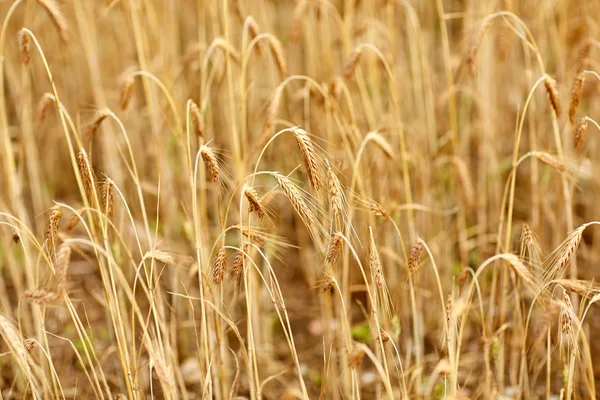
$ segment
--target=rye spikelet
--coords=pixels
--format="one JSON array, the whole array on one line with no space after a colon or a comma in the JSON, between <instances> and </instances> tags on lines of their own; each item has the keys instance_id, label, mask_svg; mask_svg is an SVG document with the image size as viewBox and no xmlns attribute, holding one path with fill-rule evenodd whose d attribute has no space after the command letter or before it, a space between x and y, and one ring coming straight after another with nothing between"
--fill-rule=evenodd
<instances>
[{"instance_id":1,"label":"rye spikelet","mask_svg":"<svg viewBox=\"0 0 600 400\"><path fill-rule=\"evenodd\" d=\"M546 75L544 83L549 101L557 118L560 117L561 112L560 103L556 82L553 78L548 75Z\"/></svg>"},{"instance_id":2,"label":"rye spikelet","mask_svg":"<svg viewBox=\"0 0 600 400\"><path fill-rule=\"evenodd\" d=\"M331 237L330 243L326 258L327 264L331 267L335 267L336 264L342 252L343 246L343 240L341 232L335 232Z\"/></svg>"},{"instance_id":3,"label":"rye spikelet","mask_svg":"<svg viewBox=\"0 0 600 400\"><path fill-rule=\"evenodd\" d=\"M350 80L352 77L360 61L363 54L362 48L358 47L353 51L345 65L343 69L342 76L345 80Z\"/></svg>"},{"instance_id":4,"label":"rye spikelet","mask_svg":"<svg viewBox=\"0 0 600 400\"><path fill-rule=\"evenodd\" d=\"M373 235L371 227L369 230L370 236L369 261L370 265L370 269L375 283L378 288L382 288L383 286L384 280L381 262L380 260L379 253L376 247L375 241Z\"/></svg>"},{"instance_id":5,"label":"rye spikelet","mask_svg":"<svg viewBox=\"0 0 600 400\"><path fill-rule=\"evenodd\" d=\"M243 191L249 205L248 210L250 212L257 212L258 217L262 219L265 215L265 211L262 204L258 194L255 189L249 186L245 186Z\"/></svg>"},{"instance_id":6,"label":"rye spikelet","mask_svg":"<svg viewBox=\"0 0 600 400\"><path fill-rule=\"evenodd\" d=\"M330 203L330 206L334 216L337 217L343 216L345 212L345 203L344 194L341 182L333 171L328 161L326 159L327 175L327 184Z\"/></svg>"},{"instance_id":7,"label":"rye spikelet","mask_svg":"<svg viewBox=\"0 0 600 400\"><path fill-rule=\"evenodd\" d=\"M127 107L131 98L134 82L134 76L128 73L124 73L121 77L119 81L119 104L121 109L125 110Z\"/></svg>"},{"instance_id":8,"label":"rye spikelet","mask_svg":"<svg viewBox=\"0 0 600 400\"><path fill-rule=\"evenodd\" d=\"M570 232L566 239L552 252L544 262L544 268L543 283L549 282L562 276L566 270L582 239L582 235L587 225L583 225Z\"/></svg>"},{"instance_id":9,"label":"rye spikelet","mask_svg":"<svg viewBox=\"0 0 600 400\"><path fill-rule=\"evenodd\" d=\"M323 294L329 292L334 286L334 281L332 276L326 273L322 280L319 288L320 294Z\"/></svg>"},{"instance_id":10,"label":"rye spikelet","mask_svg":"<svg viewBox=\"0 0 600 400\"><path fill-rule=\"evenodd\" d=\"M375 215L387 218L389 217L389 214L381 204L371 199L367 199L359 198L358 203L363 207L367 209Z\"/></svg>"},{"instance_id":11,"label":"rye spikelet","mask_svg":"<svg viewBox=\"0 0 600 400\"><path fill-rule=\"evenodd\" d=\"M197 104L192 101L190 109L191 117L194 128L195 134L205 140L205 136L204 131L205 131L201 112Z\"/></svg>"},{"instance_id":12,"label":"rye spikelet","mask_svg":"<svg viewBox=\"0 0 600 400\"><path fill-rule=\"evenodd\" d=\"M48 93L44 93L39 103L38 104L37 109L38 121L40 124L44 122L46 118L48 109L50 108L50 106L54 100L54 96L52 94Z\"/></svg>"},{"instance_id":13,"label":"rye spikelet","mask_svg":"<svg viewBox=\"0 0 600 400\"><path fill-rule=\"evenodd\" d=\"M246 17L246 24L247 24L251 39L253 39L257 37L260 33L260 28L258 24L255 19L251 16ZM259 40L255 45L256 52L258 56L262 56L263 52L263 49L262 44Z\"/></svg>"},{"instance_id":14,"label":"rye spikelet","mask_svg":"<svg viewBox=\"0 0 600 400\"><path fill-rule=\"evenodd\" d=\"M393 149L391 145L382 135L375 131L371 131L367 136L389 159L394 159L394 154Z\"/></svg>"},{"instance_id":15,"label":"rye spikelet","mask_svg":"<svg viewBox=\"0 0 600 400\"><path fill-rule=\"evenodd\" d=\"M560 317L559 315L561 345L566 344L569 344L574 347L576 341L574 337L574 321L576 317L572 303L568 294L566 290L562 287L562 302L561 306ZM565 344L563 341L563 340L567 342Z\"/></svg>"},{"instance_id":16,"label":"rye spikelet","mask_svg":"<svg viewBox=\"0 0 600 400\"><path fill-rule=\"evenodd\" d=\"M58 230L62 214L60 207L56 206L52 208L45 225L44 236L44 241L51 259L54 259Z\"/></svg>"},{"instance_id":17,"label":"rye spikelet","mask_svg":"<svg viewBox=\"0 0 600 400\"><path fill-rule=\"evenodd\" d=\"M322 189L321 163L317 156L314 145L307 132L299 128L292 129L292 131L296 139L297 144L301 152L311 185L317 190Z\"/></svg>"},{"instance_id":18,"label":"rye spikelet","mask_svg":"<svg viewBox=\"0 0 600 400\"><path fill-rule=\"evenodd\" d=\"M226 268L227 260L226 247L221 247L216 254L214 262L212 268L212 280L215 285L220 285L223 280Z\"/></svg>"},{"instance_id":19,"label":"rye spikelet","mask_svg":"<svg viewBox=\"0 0 600 400\"><path fill-rule=\"evenodd\" d=\"M24 293L24 297L29 301L33 303L42 305L43 304L47 304L55 301L60 298L60 293L56 291L53 291L47 288L38 288L29 290Z\"/></svg>"},{"instance_id":20,"label":"rye spikelet","mask_svg":"<svg viewBox=\"0 0 600 400\"><path fill-rule=\"evenodd\" d=\"M205 165L209 180L215 183L219 181L219 167L218 160L215 154L214 150L206 145L203 145L200 150L201 156Z\"/></svg>"},{"instance_id":21,"label":"rye spikelet","mask_svg":"<svg viewBox=\"0 0 600 400\"><path fill-rule=\"evenodd\" d=\"M416 241L411 250L411 252L408 261L408 268L411 274L415 273L420 263L422 255L423 247L421 242L420 241Z\"/></svg>"},{"instance_id":22,"label":"rye spikelet","mask_svg":"<svg viewBox=\"0 0 600 400\"><path fill-rule=\"evenodd\" d=\"M310 199L310 195L301 189L288 177L273 171L271 174L275 177L282 192L290 202L293 208L300 217L302 221L309 231L313 238L322 237L323 229L319 222L320 220L311 206Z\"/></svg>"},{"instance_id":23,"label":"rye spikelet","mask_svg":"<svg viewBox=\"0 0 600 400\"><path fill-rule=\"evenodd\" d=\"M583 91L585 79L585 74L581 71L575 78L571 92L571 96L569 108L569 119L572 125L575 123L575 119L580 103Z\"/></svg>"},{"instance_id":24,"label":"rye spikelet","mask_svg":"<svg viewBox=\"0 0 600 400\"><path fill-rule=\"evenodd\" d=\"M31 61L29 36L24 29L21 29L18 34L18 46L21 60L23 64L27 66Z\"/></svg>"},{"instance_id":25,"label":"rye spikelet","mask_svg":"<svg viewBox=\"0 0 600 400\"><path fill-rule=\"evenodd\" d=\"M299 0L294 11L291 27L292 27L291 32L291 38L292 42L297 42L301 34L302 20L305 14L308 7L308 0Z\"/></svg>"},{"instance_id":26,"label":"rye spikelet","mask_svg":"<svg viewBox=\"0 0 600 400\"><path fill-rule=\"evenodd\" d=\"M242 249L237 251L233 262L232 269L232 275L235 280L238 280L242 274L245 270L246 262L246 255L251 247L245 243Z\"/></svg>"},{"instance_id":27,"label":"rye spikelet","mask_svg":"<svg viewBox=\"0 0 600 400\"><path fill-rule=\"evenodd\" d=\"M587 118L583 117L578 123L575 128L574 139L574 146L577 151L581 151L584 147L586 135L588 127L588 123Z\"/></svg>"},{"instance_id":28,"label":"rye spikelet","mask_svg":"<svg viewBox=\"0 0 600 400\"><path fill-rule=\"evenodd\" d=\"M82 208L76 211L67 222L64 229L66 233L72 233L75 229L79 223L81 218L81 215L83 215L84 209Z\"/></svg>"},{"instance_id":29,"label":"rye spikelet","mask_svg":"<svg viewBox=\"0 0 600 400\"><path fill-rule=\"evenodd\" d=\"M57 289L55 290L60 293L64 293L66 289L67 275L68 267L70 262L71 254L71 247L66 243L64 243L59 246L56 256L55 267L55 276L54 283L53 287Z\"/></svg>"},{"instance_id":30,"label":"rye spikelet","mask_svg":"<svg viewBox=\"0 0 600 400\"><path fill-rule=\"evenodd\" d=\"M68 35L68 31L66 19L63 13L62 13L58 4L55 0L38 0L38 3L45 9L52 20L58 31L61 38L64 42L67 42L69 38Z\"/></svg>"},{"instance_id":31,"label":"rye spikelet","mask_svg":"<svg viewBox=\"0 0 600 400\"><path fill-rule=\"evenodd\" d=\"M280 41L275 37L270 35L268 40L269 46L271 53L276 65L281 79L284 80L288 73L287 70L287 66Z\"/></svg>"},{"instance_id":32,"label":"rye spikelet","mask_svg":"<svg viewBox=\"0 0 600 400\"><path fill-rule=\"evenodd\" d=\"M485 19L482 23L475 34L473 38L470 46L468 50L466 60L466 64L468 68L471 75L475 76L477 72L478 61L477 60L479 51L484 37L487 31L490 26L490 21Z\"/></svg>"},{"instance_id":33,"label":"rye spikelet","mask_svg":"<svg viewBox=\"0 0 600 400\"><path fill-rule=\"evenodd\" d=\"M93 174L93 170L91 166L91 162L85 150L82 148L77 156L77 162L82 181L88 200L91 200L94 188L94 184L95 180Z\"/></svg>"},{"instance_id":34,"label":"rye spikelet","mask_svg":"<svg viewBox=\"0 0 600 400\"><path fill-rule=\"evenodd\" d=\"M95 136L102 122L108 117L110 112L106 107L97 111L94 117L88 127L86 134L87 138L93 139Z\"/></svg>"},{"instance_id":35,"label":"rye spikelet","mask_svg":"<svg viewBox=\"0 0 600 400\"><path fill-rule=\"evenodd\" d=\"M106 214L108 218L111 218L113 214L114 203L113 182L107 178L102 182L101 189L101 205L102 209Z\"/></svg>"}]
</instances>

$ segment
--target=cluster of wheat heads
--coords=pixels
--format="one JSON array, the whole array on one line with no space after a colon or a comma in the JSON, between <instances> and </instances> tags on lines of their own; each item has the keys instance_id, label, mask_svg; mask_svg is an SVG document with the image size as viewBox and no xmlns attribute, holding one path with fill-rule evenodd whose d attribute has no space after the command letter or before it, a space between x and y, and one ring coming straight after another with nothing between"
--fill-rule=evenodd
<instances>
[{"instance_id":1,"label":"cluster of wheat heads","mask_svg":"<svg viewBox=\"0 0 600 400\"><path fill-rule=\"evenodd\" d=\"M246 0L5 0L0 7L0 398L333 399L596 398L600 367L598 351L600 285L595 282L600 251L596 203L600 149L598 115L600 7L594 2L509 1L315 0L281 1Z\"/></svg>"}]
</instances>

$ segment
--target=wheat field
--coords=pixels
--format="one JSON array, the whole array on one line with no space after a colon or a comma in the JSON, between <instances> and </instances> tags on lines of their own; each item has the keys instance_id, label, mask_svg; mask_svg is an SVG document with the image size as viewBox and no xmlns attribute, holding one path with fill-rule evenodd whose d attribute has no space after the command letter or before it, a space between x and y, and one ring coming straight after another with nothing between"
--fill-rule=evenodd
<instances>
[{"instance_id":1,"label":"wheat field","mask_svg":"<svg viewBox=\"0 0 600 400\"><path fill-rule=\"evenodd\" d=\"M600 388L599 235L600 143L600 4L594 1L506 0L2 0L0 8L0 399L595 399Z\"/></svg>"}]
</instances>

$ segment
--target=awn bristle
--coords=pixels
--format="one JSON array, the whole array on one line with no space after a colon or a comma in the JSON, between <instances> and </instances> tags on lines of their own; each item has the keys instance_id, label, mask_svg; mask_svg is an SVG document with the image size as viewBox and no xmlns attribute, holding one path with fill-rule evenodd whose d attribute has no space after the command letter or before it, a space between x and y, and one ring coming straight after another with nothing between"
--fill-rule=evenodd
<instances>
[{"instance_id":1,"label":"awn bristle","mask_svg":"<svg viewBox=\"0 0 600 400\"><path fill-rule=\"evenodd\" d=\"M422 255L423 247L422 242L418 241L413 245L408 261L408 267L411 274L415 273L420 263Z\"/></svg>"},{"instance_id":2,"label":"awn bristle","mask_svg":"<svg viewBox=\"0 0 600 400\"><path fill-rule=\"evenodd\" d=\"M94 138L102 122L108 117L110 112L108 109L104 108L105 109L98 110L87 130L87 135L90 139Z\"/></svg>"},{"instance_id":3,"label":"awn bristle","mask_svg":"<svg viewBox=\"0 0 600 400\"><path fill-rule=\"evenodd\" d=\"M30 40L28 35L24 29L21 29L18 34L18 46L22 63L27 66L31 62L30 47Z\"/></svg>"},{"instance_id":4,"label":"awn bristle","mask_svg":"<svg viewBox=\"0 0 600 400\"><path fill-rule=\"evenodd\" d=\"M128 105L132 95L133 87L135 81L133 75L127 74L122 76L120 80L119 87L119 104L121 109L124 110L126 109Z\"/></svg>"},{"instance_id":5,"label":"awn bristle","mask_svg":"<svg viewBox=\"0 0 600 400\"><path fill-rule=\"evenodd\" d=\"M326 159L327 171L327 181L328 191L330 202L331 208L335 217L343 215L344 211L344 195L342 185L340 181L336 175L333 171L328 161Z\"/></svg>"},{"instance_id":6,"label":"awn bristle","mask_svg":"<svg viewBox=\"0 0 600 400\"><path fill-rule=\"evenodd\" d=\"M343 240L341 232L336 232L331 236L330 245L327 253L326 260L328 265L332 267L336 265L338 259L341 254L343 246Z\"/></svg>"},{"instance_id":7,"label":"awn bristle","mask_svg":"<svg viewBox=\"0 0 600 400\"><path fill-rule=\"evenodd\" d=\"M54 100L54 96L52 94L48 93L44 93L44 94L39 102L37 107L38 121L40 124L44 122L46 118L47 112L50 107L50 106Z\"/></svg>"},{"instance_id":8,"label":"awn bristle","mask_svg":"<svg viewBox=\"0 0 600 400\"><path fill-rule=\"evenodd\" d=\"M215 258L212 269L212 280L215 285L220 285L223 280L226 268L227 260L226 247L221 247L215 256Z\"/></svg>"},{"instance_id":9,"label":"awn bristle","mask_svg":"<svg viewBox=\"0 0 600 400\"><path fill-rule=\"evenodd\" d=\"M550 102L554 112L557 118L560 117L561 112L560 103L556 82L553 78L547 75L544 82L548 98Z\"/></svg>"},{"instance_id":10,"label":"awn bristle","mask_svg":"<svg viewBox=\"0 0 600 400\"><path fill-rule=\"evenodd\" d=\"M380 288L383 286L384 279L382 269L382 265L380 259L379 253L376 247L375 241L373 235L372 230L370 230L370 241L369 258L370 268L373 275L376 286Z\"/></svg>"},{"instance_id":11,"label":"awn bristle","mask_svg":"<svg viewBox=\"0 0 600 400\"><path fill-rule=\"evenodd\" d=\"M53 260L55 254L56 242L58 231L59 225L61 220L62 214L59 206L55 206L50 213L45 225L44 236L45 244L47 245L47 249L50 256Z\"/></svg>"},{"instance_id":12,"label":"awn bristle","mask_svg":"<svg viewBox=\"0 0 600 400\"><path fill-rule=\"evenodd\" d=\"M257 212L258 217L262 219L265 215L264 209L258 194L254 188L249 186L245 186L244 190L244 194L249 204L248 208L249 212Z\"/></svg>"},{"instance_id":13,"label":"awn bristle","mask_svg":"<svg viewBox=\"0 0 600 400\"><path fill-rule=\"evenodd\" d=\"M313 143L306 131L299 128L297 128L292 130L297 142L297 144L301 152L307 171L310 183L317 191L322 187L321 168Z\"/></svg>"},{"instance_id":14,"label":"awn bristle","mask_svg":"<svg viewBox=\"0 0 600 400\"><path fill-rule=\"evenodd\" d=\"M190 109L191 117L195 132L198 137L205 139L204 131L205 131L201 112L197 104L192 101Z\"/></svg>"},{"instance_id":15,"label":"awn bristle","mask_svg":"<svg viewBox=\"0 0 600 400\"><path fill-rule=\"evenodd\" d=\"M61 39L65 42L67 42L69 38L68 35L67 21L58 4L55 0L38 0L38 3L45 8L59 32Z\"/></svg>"},{"instance_id":16,"label":"awn bristle","mask_svg":"<svg viewBox=\"0 0 600 400\"><path fill-rule=\"evenodd\" d=\"M580 120L576 126L575 130L574 139L574 146L576 150L581 151L584 147L586 135L588 127L588 121L585 117Z\"/></svg>"},{"instance_id":17,"label":"awn bristle","mask_svg":"<svg viewBox=\"0 0 600 400\"><path fill-rule=\"evenodd\" d=\"M245 243L242 249L237 251L233 262L232 269L232 275L235 280L238 280L240 276L241 276L245 269L246 261L246 255L251 247Z\"/></svg>"},{"instance_id":18,"label":"awn bristle","mask_svg":"<svg viewBox=\"0 0 600 400\"><path fill-rule=\"evenodd\" d=\"M206 168L209 180L215 183L219 181L219 170L218 161L216 156L214 150L206 145L203 145L200 150L201 155Z\"/></svg>"},{"instance_id":19,"label":"awn bristle","mask_svg":"<svg viewBox=\"0 0 600 400\"><path fill-rule=\"evenodd\" d=\"M342 76L345 80L350 80L352 77L361 59L363 52L360 47L354 50L350 56L343 69Z\"/></svg>"},{"instance_id":20,"label":"awn bristle","mask_svg":"<svg viewBox=\"0 0 600 400\"><path fill-rule=\"evenodd\" d=\"M82 148L77 156L77 162L83 185L85 189L86 194L91 201L92 197L93 192L95 179L94 180L93 173L90 160L85 150Z\"/></svg>"},{"instance_id":21,"label":"awn bristle","mask_svg":"<svg viewBox=\"0 0 600 400\"><path fill-rule=\"evenodd\" d=\"M282 48L281 43L278 39L273 36L269 36L268 43L269 41L269 46L271 53L273 57L279 73L282 80L286 77L288 73L287 68L287 64L284 57Z\"/></svg>"},{"instance_id":22,"label":"awn bristle","mask_svg":"<svg viewBox=\"0 0 600 400\"><path fill-rule=\"evenodd\" d=\"M583 91L585 79L585 74L582 72L577 75L574 81L573 86L571 92L571 99L569 107L569 119L572 125L575 123L575 119L580 103Z\"/></svg>"},{"instance_id":23,"label":"awn bristle","mask_svg":"<svg viewBox=\"0 0 600 400\"><path fill-rule=\"evenodd\" d=\"M475 76L477 72L478 62L477 60L479 51L484 37L490 25L490 20L485 20L480 26L477 31L473 38L472 42L468 50L466 59L466 63L468 67L469 71L472 76Z\"/></svg>"}]
</instances>

